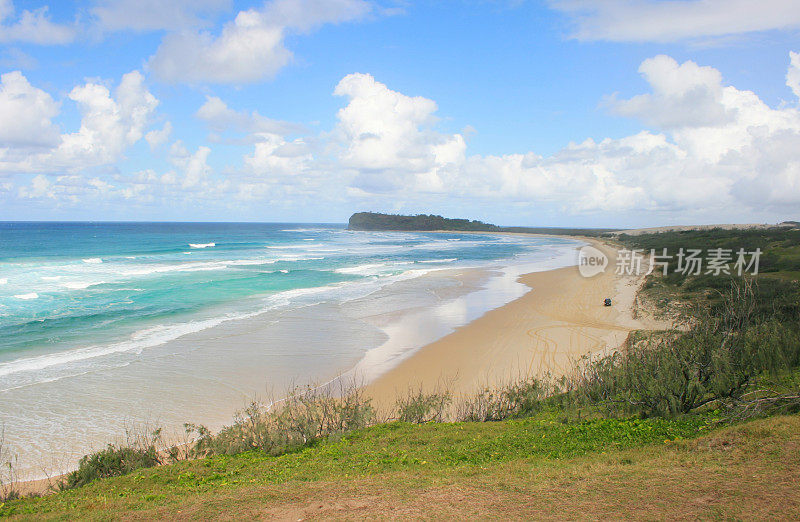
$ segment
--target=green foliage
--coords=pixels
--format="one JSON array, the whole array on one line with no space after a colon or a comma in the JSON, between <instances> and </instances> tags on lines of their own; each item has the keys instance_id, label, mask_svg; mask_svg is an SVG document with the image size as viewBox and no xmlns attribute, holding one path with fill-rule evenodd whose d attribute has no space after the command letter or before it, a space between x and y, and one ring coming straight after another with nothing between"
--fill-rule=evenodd
<instances>
[{"instance_id":1,"label":"green foliage","mask_svg":"<svg viewBox=\"0 0 800 522\"><path fill-rule=\"evenodd\" d=\"M562 422L550 415L544 414L536 417L492 423L428 423L422 425L394 422L352 431L340 438L327 440L295 452L270 457L259 450L232 455L218 455L147 470L141 469L129 475L60 494L9 503L0 513L41 515L63 512L73 518L99 504L106 510L106 500L117 504L120 513L132 517L132 510L146 509L153 503L170 502L177 506L188 499L207 498L221 493L229 502L240 502L236 490L266 484L309 481L340 482L349 478L402 471L430 474L440 480L460 471L467 474L482 473L489 464L506 462L542 460L552 462L594 453L633 448L691 438L708 432L716 424L715 414L687 416L670 419L600 419L576 422Z\"/></svg>"},{"instance_id":2,"label":"green foliage","mask_svg":"<svg viewBox=\"0 0 800 522\"><path fill-rule=\"evenodd\" d=\"M500 227L474 220L445 218L438 215L418 215L414 216L394 215L366 212L352 214L349 220L348 229L353 230L390 230L423 231L449 230L456 231L498 231Z\"/></svg>"},{"instance_id":3,"label":"green foliage","mask_svg":"<svg viewBox=\"0 0 800 522\"><path fill-rule=\"evenodd\" d=\"M712 229L654 233L631 236L622 233L618 239L627 247L633 249L641 249L648 254L652 249L659 255L665 247L668 255L676 256L680 249L699 249L704 251L718 248L731 250L735 257L740 248L749 253L760 248L759 273L768 274L785 271L800 271L800 229L782 226L762 229L738 229L726 230L718 228ZM718 277L685 275L677 272L678 259L674 257L669 263L668 282L675 286L681 286L687 280L700 279L693 285L697 288L713 285L724 285L723 278Z\"/></svg>"},{"instance_id":4,"label":"green foliage","mask_svg":"<svg viewBox=\"0 0 800 522\"><path fill-rule=\"evenodd\" d=\"M750 282L746 280L741 284L734 283L715 308L697 310L687 331L675 331L671 335L651 336L641 339L631 338L622 350L595 361L585 361L566 388L568 397L581 404L601 406L611 413L636 414L647 416L667 416L690 412L712 402L731 405L740 403L745 394L753 391L753 385L762 374L777 375L790 372L800 364L800 330L797 320L788 321L778 312L765 319L759 312L759 298Z\"/></svg>"},{"instance_id":5,"label":"green foliage","mask_svg":"<svg viewBox=\"0 0 800 522\"><path fill-rule=\"evenodd\" d=\"M301 390L295 389L284 399L268 409L255 402L238 414L234 424L222 429L218 435L212 435L205 427L188 425L187 429L194 429L199 436L195 443L194 451L196 455L225 455L236 454L255 449L274 455L290 452L332 436L339 436L349 431L365 427L372 421L374 414L370 399L366 398L361 390L353 386L334 396L330 387L308 387Z\"/></svg>"},{"instance_id":6,"label":"green foliage","mask_svg":"<svg viewBox=\"0 0 800 522\"><path fill-rule=\"evenodd\" d=\"M500 232L559 235L573 235L598 237L618 229L578 229L547 227L501 227L475 220L445 218L439 215L397 215L367 212L360 212L352 215L349 220L348 229L353 230L390 230L413 231L457 231Z\"/></svg>"},{"instance_id":7,"label":"green foliage","mask_svg":"<svg viewBox=\"0 0 800 522\"><path fill-rule=\"evenodd\" d=\"M553 389L543 381L532 378L518 380L497 389L484 388L475 396L468 399L459 405L457 416L459 420L480 422L495 421L524 416L530 416L542 410L544 406L544 399L550 396Z\"/></svg>"},{"instance_id":8,"label":"green foliage","mask_svg":"<svg viewBox=\"0 0 800 522\"><path fill-rule=\"evenodd\" d=\"M420 389L416 391L410 391L406 396L398 398L396 402L397 420L410 423L419 424L430 422L442 422L446 416L446 410L452 401L452 397L450 393L446 391L427 394Z\"/></svg>"},{"instance_id":9,"label":"green foliage","mask_svg":"<svg viewBox=\"0 0 800 522\"><path fill-rule=\"evenodd\" d=\"M106 449L83 457L80 462L78 469L68 474L59 485L60 489L65 490L83 486L97 479L125 475L142 468L154 467L162 462L155 444L147 447L115 446L110 444Z\"/></svg>"}]
</instances>

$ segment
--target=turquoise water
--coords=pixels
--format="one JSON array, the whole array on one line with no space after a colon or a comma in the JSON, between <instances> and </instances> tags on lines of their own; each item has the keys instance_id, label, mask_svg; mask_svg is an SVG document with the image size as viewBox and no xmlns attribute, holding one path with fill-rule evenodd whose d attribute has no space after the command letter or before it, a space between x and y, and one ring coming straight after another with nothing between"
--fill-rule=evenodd
<instances>
[{"instance_id":1,"label":"turquoise water","mask_svg":"<svg viewBox=\"0 0 800 522\"><path fill-rule=\"evenodd\" d=\"M541 241L509 236L408 233L351 232L338 225L223 223L0 223L0 389L19 372L37 371L42 378L50 378L48 368L103 356L116 351L139 350L234 317L280 305L322 290L339 289L346 292L349 283L381 281L421 273L432 268L481 265L522 255L541 246Z\"/></svg>"},{"instance_id":2,"label":"turquoise water","mask_svg":"<svg viewBox=\"0 0 800 522\"><path fill-rule=\"evenodd\" d=\"M32 479L44 469L54 472L69 470L89 448L100 447L132 427L151 422L179 434L185 421L220 427L251 400L279 394L290 385L324 381L348 372L369 378L385 371L417 349L528 290L515 280L520 273L574 264L575 241L556 238L495 235L347 231L343 225L179 223L0 223L0 424L7 445L20 457L21 467ZM53 466L54 455L63 459Z\"/></svg>"}]
</instances>

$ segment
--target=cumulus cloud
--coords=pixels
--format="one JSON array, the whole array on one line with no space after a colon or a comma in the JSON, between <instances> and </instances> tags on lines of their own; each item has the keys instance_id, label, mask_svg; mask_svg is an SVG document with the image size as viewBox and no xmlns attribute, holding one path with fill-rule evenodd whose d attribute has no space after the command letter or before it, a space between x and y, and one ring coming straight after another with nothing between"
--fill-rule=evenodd
<instances>
[{"instance_id":1,"label":"cumulus cloud","mask_svg":"<svg viewBox=\"0 0 800 522\"><path fill-rule=\"evenodd\" d=\"M639 70L651 86L651 92L625 100L613 98L606 102L614 113L641 119L655 128L629 137L571 144L550 157L542 157L532 152L499 156L466 155L461 135L437 132L433 127L435 103L424 98L414 98L392 91L368 75L348 75L336 88L335 94L348 96L350 102L338 113L337 136L342 144L341 163L356 172L350 186L366 193L425 193L440 190L452 197L493 199L497 201L543 203L569 213L639 211L687 212L701 209L748 208L751 212L768 208L787 208L800 204L800 113L793 107L771 108L754 93L725 85L719 71L690 62L680 64L665 55L645 60Z\"/></svg>"},{"instance_id":2,"label":"cumulus cloud","mask_svg":"<svg viewBox=\"0 0 800 522\"><path fill-rule=\"evenodd\" d=\"M257 128L255 115L233 110L220 100L210 97L197 114L212 126L249 133L251 149L242 156L242 165L217 173L210 167L211 149L202 145L191 151L180 142L173 143L168 157L173 168L162 175L150 170L100 183L90 176L72 172L64 176L33 178L17 186L20 196L72 201L79 194L171 202L179 198L213 206L218 201L288 206L299 205L352 207L355 201L399 210L403 202L446 202L448 207L467 214L474 205L485 205L502 214L506 208L532 208L558 215L588 216L602 214L606 222L620 215L688 221L724 217L745 221L760 216L783 216L800 208L800 110L795 103L771 107L755 93L729 85L717 70L688 61L681 64L666 55L645 59L639 70L649 86L648 91L624 100L616 96L606 101L609 111L645 122L650 128L622 138L589 139L569 145L547 157L531 151L501 155L469 154L462 134L442 131L434 100L395 91L368 74L349 74L342 79L332 93L345 99L332 129L317 136L294 138ZM127 105L138 106L146 114L150 107L140 85ZM142 135L129 130L109 132L119 143ZM119 92L115 98L98 94L90 98L123 106ZM798 55L790 54L789 87ZM126 129L137 127L129 117Z\"/></svg>"},{"instance_id":3,"label":"cumulus cloud","mask_svg":"<svg viewBox=\"0 0 800 522\"><path fill-rule=\"evenodd\" d=\"M260 9L251 9L238 12L234 19L224 25L220 34L216 35L203 31L186 31L167 35L156 52L149 60L149 66L159 78L168 82L213 83L247 83L271 78L292 59L292 53L283 45L286 33L309 31L323 24L343 22L364 16L371 8L365 0L273 0Z\"/></svg>"},{"instance_id":4,"label":"cumulus cloud","mask_svg":"<svg viewBox=\"0 0 800 522\"><path fill-rule=\"evenodd\" d=\"M431 129L436 120L434 113L438 107L434 101L421 97L411 97L392 90L369 75L356 73L344 77L335 88L334 95L348 97L349 103L338 112L338 122L333 134L342 147L339 157L343 167L355 169L359 174L359 185L373 191L386 191L413 184L430 191L445 191L447 167L462 162L466 145L461 134L445 135Z\"/></svg>"},{"instance_id":5,"label":"cumulus cloud","mask_svg":"<svg viewBox=\"0 0 800 522\"><path fill-rule=\"evenodd\" d=\"M81 115L81 125L76 132L57 134L50 119L57 114L58 107L49 95L31 86L19 72L3 76L4 92L10 88L10 96L6 103L0 102L0 111L6 110L9 116L19 113L19 118L9 125L10 138L6 140L7 147L0 149L0 172L29 172L63 170L76 171L96 166L107 165L121 158L125 150L142 138L159 101L148 90L144 84L144 78L140 72L134 71L123 75L113 95L107 86L97 82L90 82L77 86L70 91L68 98L77 105ZM32 153L23 141L31 141L38 130L42 132L39 149L48 144L53 146Z\"/></svg>"},{"instance_id":6,"label":"cumulus cloud","mask_svg":"<svg viewBox=\"0 0 800 522\"><path fill-rule=\"evenodd\" d=\"M52 22L48 14L49 8L45 6L35 10L23 10L17 17L12 0L0 0L0 43L17 42L44 45L69 43L75 38L75 31L73 27Z\"/></svg>"},{"instance_id":7,"label":"cumulus cloud","mask_svg":"<svg viewBox=\"0 0 800 522\"><path fill-rule=\"evenodd\" d=\"M168 1L158 0L100 0L91 11L95 18L97 26L104 31L132 30L137 31L166 30L181 30L206 25L209 17L230 9L231 0L172 0Z\"/></svg>"},{"instance_id":8,"label":"cumulus cloud","mask_svg":"<svg viewBox=\"0 0 800 522\"><path fill-rule=\"evenodd\" d=\"M148 143L152 151L157 148L168 140L172 131L172 124L168 120L160 130L155 129L150 131L145 134L145 139Z\"/></svg>"},{"instance_id":9,"label":"cumulus cloud","mask_svg":"<svg viewBox=\"0 0 800 522\"><path fill-rule=\"evenodd\" d=\"M288 176L300 176L308 172L312 164L313 158L310 148L303 139L297 139L289 142L281 136L273 134L261 134L259 142L255 144L253 153L244 157L245 168L248 173L257 175L261 179L282 179Z\"/></svg>"},{"instance_id":10,"label":"cumulus cloud","mask_svg":"<svg viewBox=\"0 0 800 522\"><path fill-rule=\"evenodd\" d=\"M257 134L262 133L284 135L303 131L304 129L301 125L284 121L276 120L262 116L256 111L249 113L242 111L236 111L232 109L220 98L208 95L205 102L194 115L205 122L211 130L218 132L232 131Z\"/></svg>"},{"instance_id":11,"label":"cumulus cloud","mask_svg":"<svg viewBox=\"0 0 800 522\"><path fill-rule=\"evenodd\" d=\"M575 26L572 37L581 40L601 40L623 42L673 42L682 40L724 36L777 29L800 29L800 10L794 0L761 0L757 3L750 0L550 0L551 7L570 16Z\"/></svg>"},{"instance_id":12,"label":"cumulus cloud","mask_svg":"<svg viewBox=\"0 0 800 522\"><path fill-rule=\"evenodd\" d=\"M638 70L652 87L654 92L636 96L628 100L618 100L614 97L609 98L606 103L614 113L623 116L641 118L649 124L664 128L694 127L728 123L735 119L735 108L727 107L723 102L722 75L713 67L702 67L691 61L679 64L669 56L660 55L644 61Z\"/></svg>"},{"instance_id":13,"label":"cumulus cloud","mask_svg":"<svg viewBox=\"0 0 800 522\"><path fill-rule=\"evenodd\" d=\"M54 146L58 141L59 129L51 120L60 113L60 106L48 93L32 86L20 71L5 73L0 78L0 120L4 122L0 127L0 146L15 147L39 147Z\"/></svg>"},{"instance_id":14,"label":"cumulus cloud","mask_svg":"<svg viewBox=\"0 0 800 522\"><path fill-rule=\"evenodd\" d=\"M786 84L792 91L796 97L800 98L800 53L790 52L790 65L786 77Z\"/></svg>"},{"instance_id":15,"label":"cumulus cloud","mask_svg":"<svg viewBox=\"0 0 800 522\"><path fill-rule=\"evenodd\" d=\"M140 72L133 71L123 76L116 90L116 99L112 97L108 88L98 83L90 82L82 86L76 87L70 92L69 98L78 104L82 115L81 126L77 132L63 135L58 149L53 153L52 160L55 164L68 168L73 168L77 165L84 166L106 164L118 159L126 148L141 139L149 120L159 102L144 86L144 78Z\"/></svg>"}]
</instances>

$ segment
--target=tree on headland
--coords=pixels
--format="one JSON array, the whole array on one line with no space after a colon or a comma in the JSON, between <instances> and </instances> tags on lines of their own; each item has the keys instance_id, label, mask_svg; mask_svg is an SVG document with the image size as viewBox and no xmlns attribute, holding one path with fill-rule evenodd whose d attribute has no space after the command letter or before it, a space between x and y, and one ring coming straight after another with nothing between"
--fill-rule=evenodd
<instances>
[{"instance_id":1,"label":"tree on headland","mask_svg":"<svg viewBox=\"0 0 800 522\"><path fill-rule=\"evenodd\" d=\"M500 227L475 220L445 218L439 215L396 215L367 212L360 212L352 215L349 220L348 228L352 230L401 230L428 231L441 230L464 231L498 231Z\"/></svg>"}]
</instances>

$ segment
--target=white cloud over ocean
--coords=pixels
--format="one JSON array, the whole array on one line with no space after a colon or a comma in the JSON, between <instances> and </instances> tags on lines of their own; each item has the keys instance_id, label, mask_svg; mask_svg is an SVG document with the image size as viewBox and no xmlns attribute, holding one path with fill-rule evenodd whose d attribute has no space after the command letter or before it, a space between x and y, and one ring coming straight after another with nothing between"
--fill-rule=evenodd
<instances>
[{"instance_id":1,"label":"white cloud over ocean","mask_svg":"<svg viewBox=\"0 0 800 522\"><path fill-rule=\"evenodd\" d=\"M307 32L327 23L338 23L358 19L366 15L371 9L371 5L363 0L274 0L265 4L263 8L239 11L232 21L225 23L219 34L199 30L184 30L167 35L156 52L149 60L149 66L160 79L168 82L211 83L246 83L269 79L293 59L292 52L285 47L286 34Z\"/></svg>"},{"instance_id":2,"label":"white cloud over ocean","mask_svg":"<svg viewBox=\"0 0 800 522\"><path fill-rule=\"evenodd\" d=\"M282 205L323 205L354 208L367 202L391 211L390 202L435 202L444 199L467 215L475 201L495 207L526 205L572 215L612 212L690 216L699 212L721 215L735 208L740 216L788 215L800 206L800 113L797 99L772 108L755 93L728 85L719 70L690 61L680 62L662 54L645 60L638 69L650 89L627 99L611 93L600 104L612 114L641 121L645 129L620 139L584 139L545 157L531 151L500 155L471 154L464 134L442 132L436 101L399 92L366 73L347 74L331 93L344 101L331 128L314 134L299 125L232 108L218 97L208 96L195 115L214 133L234 132L243 137L241 162L226 169L213 169L214 144L189 149L179 140L168 146L169 167L160 173L152 169L106 177L81 171L88 165L112 165L128 148L145 139L154 149L172 137L170 124L154 125L158 101L148 90L142 73L134 71L123 76L113 92L103 85L90 82L77 86L62 101L30 84L20 72L3 75L0 93L0 116L17 126L0 139L0 176L12 179L19 197L76 202L122 200L144 202L224 201L233 210L240 202ZM82 112L81 126L76 132L55 133L52 121L62 103L75 103ZM798 53L790 53L785 84L797 95ZM29 118L11 118L24 112ZM32 177L14 176L29 171Z\"/></svg>"}]
</instances>

